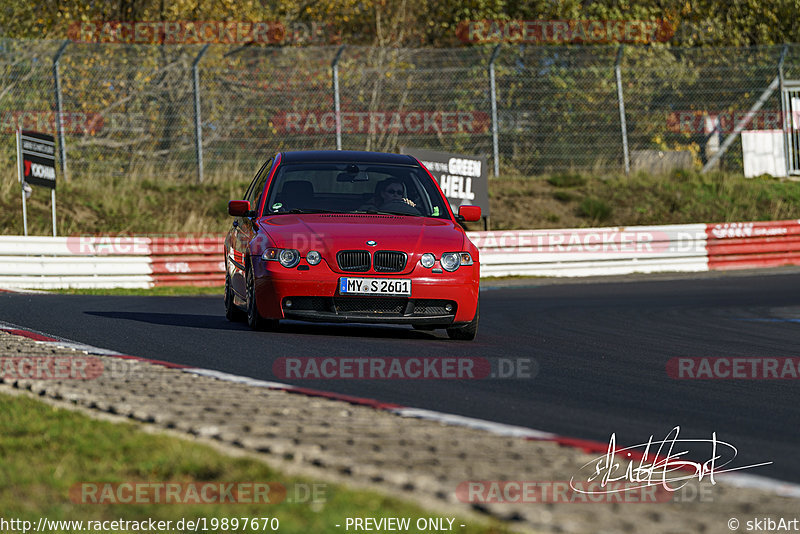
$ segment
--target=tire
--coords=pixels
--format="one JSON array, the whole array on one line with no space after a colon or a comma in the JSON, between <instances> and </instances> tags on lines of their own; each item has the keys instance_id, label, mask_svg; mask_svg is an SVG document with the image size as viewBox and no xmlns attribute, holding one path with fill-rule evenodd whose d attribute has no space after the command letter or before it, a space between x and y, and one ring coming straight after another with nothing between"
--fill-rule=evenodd
<instances>
[{"instance_id":1,"label":"tire","mask_svg":"<svg viewBox=\"0 0 800 534\"><path fill-rule=\"evenodd\" d=\"M226 317L229 321L236 322L241 322L246 319L246 315L239 307L235 305L233 298L233 292L230 286L230 278L228 274L226 276L224 296L225 312Z\"/></svg>"},{"instance_id":2,"label":"tire","mask_svg":"<svg viewBox=\"0 0 800 534\"><path fill-rule=\"evenodd\" d=\"M255 294L253 269L248 265L246 271L246 284L247 322L250 327L255 330L267 330L274 329L278 324L278 320L270 320L262 317L258 309Z\"/></svg>"},{"instance_id":3,"label":"tire","mask_svg":"<svg viewBox=\"0 0 800 534\"><path fill-rule=\"evenodd\" d=\"M463 326L458 327L448 328L446 331L450 339L471 341L475 338L477 331L479 319L479 307L476 307L476 312L474 318L470 322Z\"/></svg>"}]
</instances>

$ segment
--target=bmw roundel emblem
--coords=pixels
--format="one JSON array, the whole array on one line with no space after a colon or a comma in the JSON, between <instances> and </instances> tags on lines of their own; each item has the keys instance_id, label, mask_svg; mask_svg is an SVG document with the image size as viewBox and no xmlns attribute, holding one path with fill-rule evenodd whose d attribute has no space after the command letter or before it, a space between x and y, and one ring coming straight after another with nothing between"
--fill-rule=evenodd
<instances>
[{"instance_id":1,"label":"bmw roundel emblem","mask_svg":"<svg viewBox=\"0 0 800 534\"><path fill-rule=\"evenodd\" d=\"M373 240L369 240L365 243L369 246L376 246L377 242Z\"/></svg>"}]
</instances>

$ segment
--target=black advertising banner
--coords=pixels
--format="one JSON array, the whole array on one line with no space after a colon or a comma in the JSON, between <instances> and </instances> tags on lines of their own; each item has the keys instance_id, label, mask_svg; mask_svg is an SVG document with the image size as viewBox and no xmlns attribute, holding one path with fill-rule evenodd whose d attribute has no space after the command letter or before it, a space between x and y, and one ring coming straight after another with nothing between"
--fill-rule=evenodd
<instances>
[{"instance_id":1,"label":"black advertising banner","mask_svg":"<svg viewBox=\"0 0 800 534\"><path fill-rule=\"evenodd\" d=\"M488 173L485 157L471 156L428 150L402 147L400 152L417 158L428 169L439 184L454 212L458 212L458 207L462 205L480 205L483 218L489 216L488 183Z\"/></svg>"},{"instance_id":2,"label":"black advertising banner","mask_svg":"<svg viewBox=\"0 0 800 534\"><path fill-rule=\"evenodd\" d=\"M21 145L23 164L23 180L30 184L55 189L56 185L55 160L55 148L54 137L51 135L28 131L23 131L21 135Z\"/></svg>"}]
</instances>

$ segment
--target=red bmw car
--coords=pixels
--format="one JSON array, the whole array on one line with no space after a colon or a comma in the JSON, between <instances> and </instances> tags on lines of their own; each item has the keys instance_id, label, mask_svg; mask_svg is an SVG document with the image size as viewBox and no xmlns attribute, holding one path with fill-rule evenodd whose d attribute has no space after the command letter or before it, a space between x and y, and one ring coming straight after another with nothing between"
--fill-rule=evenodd
<instances>
[{"instance_id":1,"label":"red bmw car","mask_svg":"<svg viewBox=\"0 0 800 534\"><path fill-rule=\"evenodd\" d=\"M435 180L418 160L408 155L342 151L283 152L268 160L257 173L242 199L229 201L228 212L235 218L225 240L226 283L224 300L228 320L245 319L254 329L273 329L281 319L329 322L404 324L426 330L444 328L452 339L474 340L478 326L479 270L478 249L470 242L459 222L480 220L480 206L461 206L458 215L454 215Z\"/></svg>"}]
</instances>

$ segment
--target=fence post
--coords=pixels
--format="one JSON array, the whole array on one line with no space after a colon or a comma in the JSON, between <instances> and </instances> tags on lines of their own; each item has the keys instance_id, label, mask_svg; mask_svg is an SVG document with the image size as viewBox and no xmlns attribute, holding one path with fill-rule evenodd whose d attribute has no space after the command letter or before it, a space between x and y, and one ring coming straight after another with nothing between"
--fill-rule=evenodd
<instances>
[{"instance_id":1,"label":"fence post","mask_svg":"<svg viewBox=\"0 0 800 534\"><path fill-rule=\"evenodd\" d=\"M615 64L615 72L619 112L622 138L624 163L625 175L629 174L630 170L630 164L628 140L626 121L621 74L621 68L620 66L623 54L624 45L620 45L617 54Z\"/></svg>"},{"instance_id":2,"label":"fence post","mask_svg":"<svg viewBox=\"0 0 800 534\"><path fill-rule=\"evenodd\" d=\"M338 63L341 55L346 45L342 45L338 50L331 64L334 102L335 123L336 133L336 150L342 150L341 127L341 118L340 99L339 88Z\"/></svg>"},{"instance_id":3,"label":"fence post","mask_svg":"<svg viewBox=\"0 0 800 534\"><path fill-rule=\"evenodd\" d=\"M59 65L61 57L66 47L70 44L70 40L65 40L61 45L53 59L53 71L55 91L57 121L56 122L57 133L59 141L60 157L61 161L62 173L65 181L68 181L66 151L64 135L62 96L61 91Z\"/></svg>"},{"instance_id":4,"label":"fence post","mask_svg":"<svg viewBox=\"0 0 800 534\"><path fill-rule=\"evenodd\" d=\"M204 178L202 138L201 111L199 89L199 76L198 65L202 58L205 54L210 45L205 44L193 61L192 66L193 87L194 97L195 130L196 138L196 152L198 175L197 179L198 183L202 183Z\"/></svg>"},{"instance_id":5,"label":"fence post","mask_svg":"<svg viewBox=\"0 0 800 534\"><path fill-rule=\"evenodd\" d=\"M782 111L782 119L781 119L783 135L785 173L788 178L791 165L789 150L789 131L788 121L790 117L788 112L789 106L784 89L784 63L786 54L789 46L785 44L782 49L778 65L779 88Z\"/></svg>"},{"instance_id":6,"label":"fence post","mask_svg":"<svg viewBox=\"0 0 800 534\"><path fill-rule=\"evenodd\" d=\"M496 92L495 69L495 62L501 47L499 44L495 46L490 59L488 69L489 75L492 121L493 153L494 178L499 175L499 141Z\"/></svg>"}]
</instances>

